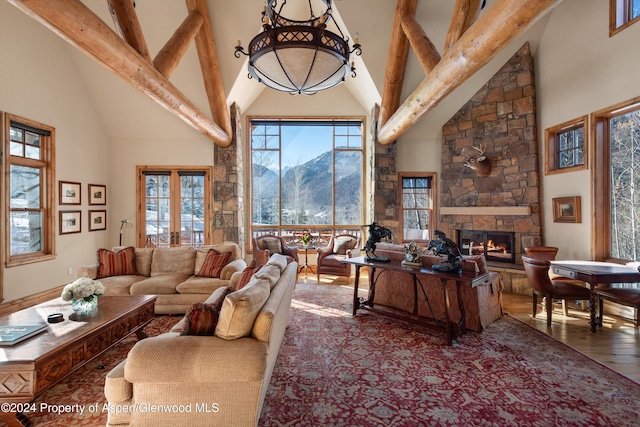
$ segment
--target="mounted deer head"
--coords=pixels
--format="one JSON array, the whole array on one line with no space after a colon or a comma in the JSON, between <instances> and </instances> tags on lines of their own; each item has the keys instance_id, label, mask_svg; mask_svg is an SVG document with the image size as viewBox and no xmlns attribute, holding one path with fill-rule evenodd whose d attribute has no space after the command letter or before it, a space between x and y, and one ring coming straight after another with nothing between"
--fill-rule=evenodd
<instances>
[{"instance_id":1,"label":"mounted deer head","mask_svg":"<svg viewBox=\"0 0 640 427\"><path fill-rule=\"evenodd\" d=\"M477 148L474 144L471 148L473 148L479 152L474 156L467 155L467 157L464 163L464 166L468 167L474 171L478 177L485 177L490 175L491 169L491 163L489 159L484 155L485 148L481 143ZM465 147L462 152L464 152L469 147Z\"/></svg>"}]
</instances>

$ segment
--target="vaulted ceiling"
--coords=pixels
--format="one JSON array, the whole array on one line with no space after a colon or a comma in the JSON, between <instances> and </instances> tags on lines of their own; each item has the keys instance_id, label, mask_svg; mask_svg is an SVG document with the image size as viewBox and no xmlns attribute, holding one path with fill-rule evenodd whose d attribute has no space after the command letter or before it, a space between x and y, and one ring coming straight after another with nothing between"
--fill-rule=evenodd
<instances>
[{"instance_id":1,"label":"vaulted ceiling","mask_svg":"<svg viewBox=\"0 0 640 427\"><path fill-rule=\"evenodd\" d=\"M131 113L147 107L149 98L219 145L226 147L231 141L228 105L235 102L245 111L268 88L247 77L246 61L233 57L233 48L239 38L245 46L260 29L260 14L265 0L135 0L135 8L130 0L8 0L18 7L53 30L93 60L89 61L71 47L70 57L77 63L83 82L99 108L121 106ZM357 31L363 50L362 56L355 58L358 77L348 79L344 86L367 112L376 104L381 104L377 140L388 145L417 123L462 86L471 95L474 87L482 85L496 68L502 65L501 52L515 51L526 40L535 48L546 21L543 17L563 0L491 0L481 9L482 0L333 0L334 17L344 32L352 38ZM136 116L119 119L119 126L136 126ZM452 115L459 101L450 102ZM306 4L308 0L288 0Z\"/></svg>"}]
</instances>

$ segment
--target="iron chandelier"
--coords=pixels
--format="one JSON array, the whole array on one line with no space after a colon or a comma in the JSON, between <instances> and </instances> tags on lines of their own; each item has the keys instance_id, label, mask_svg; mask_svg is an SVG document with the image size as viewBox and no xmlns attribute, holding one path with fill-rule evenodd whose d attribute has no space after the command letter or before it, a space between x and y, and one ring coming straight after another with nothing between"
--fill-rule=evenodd
<instances>
[{"instance_id":1,"label":"iron chandelier","mask_svg":"<svg viewBox=\"0 0 640 427\"><path fill-rule=\"evenodd\" d=\"M245 52L239 39L235 49L234 56L239 59L241 54L249 56L249 78L253 78L271 88L293 94L305 94L310 95L337 85L344 81L350 73L355 78L355 65L349 62L350 53L361 54L361 47L356 36L352 50L349 49L349 38L344 35L332 15L331 0L315 0L315 3L322 3L324 11L319 16L315 16L311 0L309 0L309 20L295 20L284 17L282 11L288 1L269 0L262 12L263 31L252 39L248 46L249 52ZM327 30L327 25L332 19L339 34Z\"/></svg>"}]
</instances>

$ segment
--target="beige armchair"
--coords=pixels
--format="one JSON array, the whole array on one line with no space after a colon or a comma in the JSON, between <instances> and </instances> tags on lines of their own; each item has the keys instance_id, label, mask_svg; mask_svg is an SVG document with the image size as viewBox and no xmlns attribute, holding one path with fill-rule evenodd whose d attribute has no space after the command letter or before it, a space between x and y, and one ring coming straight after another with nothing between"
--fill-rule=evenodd
<instances>
[{"instance_id":1,"label":"beige armchair","mask_svg":"<svg viewBox=\"0 0 640 427\"><path fill-rule=\"evenodd\" d=\"M327 246L317 248L317 265L316 269L317 279L319 282L321 274L328 274L347 277L347 282L351 274L351 264L342 264L341 261L347 258L356 257L360 255L359 246L360 242L359 237L347 234L340 234L342 235L332 236Z\"/></svg>"},{"instance_id":2,"label":"beige armchair","mask_svg":"<svg viewBox=\"0 0 640 427\"><path fill-rule=\"evenodd\" d=\"M257 266L265 265L273 253L278 253L290 257L298 263L298 248L296 247L287 246L283 238L275 235L263 235L253 238L253 256Z\"/></svg>"}]
</instances>

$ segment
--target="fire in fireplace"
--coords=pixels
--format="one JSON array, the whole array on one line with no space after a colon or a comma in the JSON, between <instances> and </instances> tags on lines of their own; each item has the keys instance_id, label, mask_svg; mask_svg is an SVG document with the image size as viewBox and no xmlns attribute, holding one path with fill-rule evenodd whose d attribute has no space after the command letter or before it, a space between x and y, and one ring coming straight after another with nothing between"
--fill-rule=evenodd
<instances>
[{"instance_id":1,"label":"fire in fireplace","mask_svg":"<svg viewBox=\"0 0 640 427\"><path fill-rule=\"evenodd\" d=\"M484 254L488 261L494 261L511 263L515 263L515 233L510 232L475 230L458 230L458 243L460 250L463 255L473 255Z\"/></svg>"}]
</instances>

